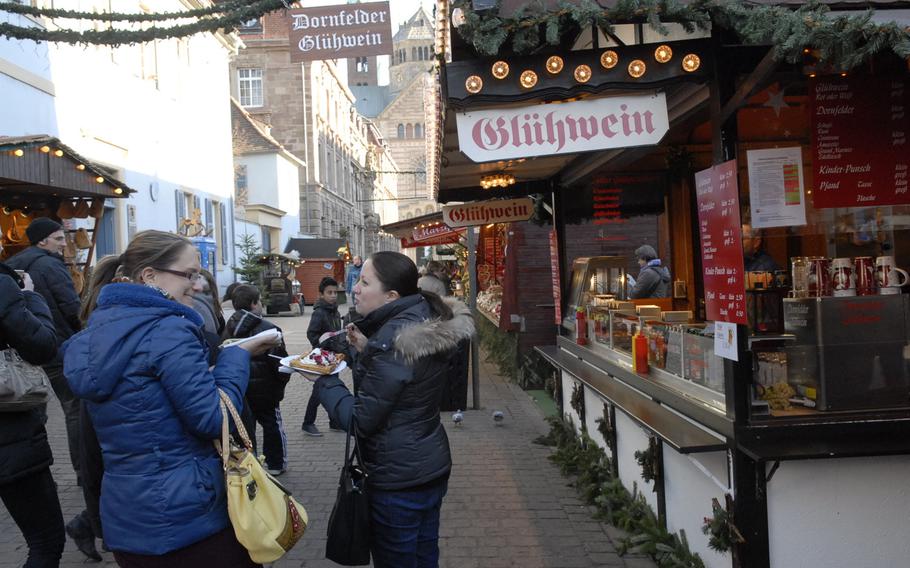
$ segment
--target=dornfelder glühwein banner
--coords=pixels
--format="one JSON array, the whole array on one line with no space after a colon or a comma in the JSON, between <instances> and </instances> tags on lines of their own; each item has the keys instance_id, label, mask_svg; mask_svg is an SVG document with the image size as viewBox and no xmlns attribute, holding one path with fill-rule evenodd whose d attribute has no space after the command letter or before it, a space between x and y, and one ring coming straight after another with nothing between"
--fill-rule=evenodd
<instances>
[{"instance_id":1,"label":"dornfelder gl\u00fchwein banner","mask_svg":"<svg viewBox=\"0 0 910 568\"><path fill-rule=\"evenodd\" d=\"M533 215L533 202L531 198L522 198L507 200L494 200L468 203L443 207L442 211L444 224L452 228L483 225L493 223L502 223L528 220Z\"/></svg>"},{"instance_id":2,"label":"dornfelder gl\u00fchwein banner","mask_svg":"<svg viewBox=\"0 0 910 568\"><path fill-rule=\"evenodd\" d=\"M299 9L290 11L290 62L297 62L366 56L387 55L393 51L389 2L369 2L364 3L327 6Z\"/></svg>"}]
</instances>

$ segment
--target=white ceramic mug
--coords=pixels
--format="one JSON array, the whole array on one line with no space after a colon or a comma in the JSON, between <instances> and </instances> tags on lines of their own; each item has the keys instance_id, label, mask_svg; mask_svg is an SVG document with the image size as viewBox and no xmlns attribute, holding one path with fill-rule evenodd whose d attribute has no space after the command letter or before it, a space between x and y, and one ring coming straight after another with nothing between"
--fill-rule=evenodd
<instances>
[{"instance_id":1,"label":"white ceramic mug","mask_svg":"<svg viewBox=\"0 0 910 568\"><path fill-rule=\"evenodd\" d=\"M897 288L902 287L910 283L910 274L903 270L895 266L894 256L880 256L875 259L875 273L877 286L881 290L887 288ZM889 292L882 292L881 293L886 294Z\"/></svg>"},{"instance_id":2,"label":"white ceramic mug","mask_svg":"<svg viewBox=\"0 0 910 568\"><path fill-rule=\"evenodd\" d=\"M839 297L856 295L856 280L854 274L853 262L851 258L835 258L832 262L831 268L833 295Z\"/></svg>"}]
</instances>

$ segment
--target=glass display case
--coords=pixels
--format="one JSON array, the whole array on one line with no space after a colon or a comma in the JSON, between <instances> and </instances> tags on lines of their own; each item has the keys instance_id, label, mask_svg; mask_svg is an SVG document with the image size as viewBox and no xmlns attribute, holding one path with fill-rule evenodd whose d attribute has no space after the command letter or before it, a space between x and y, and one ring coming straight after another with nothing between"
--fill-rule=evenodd
<instances>
[{"instance_id":1,"label":"glass display case","mask_svg":"<svg viewBox=\"0 0 910 568\"><path fill-rule=\"evenodd\" d=\"M584 257L576 259L573 264L571 289L564 322L570 329L574 327L575 314L578 307L602 307L612 300L626 300L627 296L626 258L617 256L602 256L598 257Z\"/></svg>"},{"instance_id":2,"label":"glass display case","mask_svg":"<svg viewBox=\"0 0 910 568\"><path fill-rule=\"evenodd\" d=\"M724 363L714 352L713 325L689 322L691 315L684 312L667 312L651 305L636 305L625 299L625 260L621 257L590 257L576 259L573 265L572 289L570 290L568 316L563 322L565 330L574 330L576 308L582 307L587 319L588 348L606 355L622 364L631 358L633 337L640 332L647 340L649 371L642 376L719 410L725 408Z\"/></svg>"}]
</instances>

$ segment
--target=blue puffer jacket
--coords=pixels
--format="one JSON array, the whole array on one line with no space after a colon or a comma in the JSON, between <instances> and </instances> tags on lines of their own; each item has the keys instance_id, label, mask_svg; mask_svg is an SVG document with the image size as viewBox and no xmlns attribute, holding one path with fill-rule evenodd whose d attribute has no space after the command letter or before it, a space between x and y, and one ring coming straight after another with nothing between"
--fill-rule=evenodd
<instances>
[{"instance_id":1,"label":"blue puffer jacket","mask_svg":"<svg viewBox=\"0 0 910 568\"><path fill-rule=\"evenodd\" d=\"M75 395L86 401L103 453L105 470L101 500L101 512L105 542L111 549L141 554L158 555L193 544L229 526L223 469L211 440L220 438L222 422L217 388L224 390L239 410L249 375L249 352L239 348L226 348L219 356L214 371L210 372L199 314L143 285L118 283L105 286L100 293L97 306L85 329L64 344L64 372Z\"/></svg>"}]
</instances>

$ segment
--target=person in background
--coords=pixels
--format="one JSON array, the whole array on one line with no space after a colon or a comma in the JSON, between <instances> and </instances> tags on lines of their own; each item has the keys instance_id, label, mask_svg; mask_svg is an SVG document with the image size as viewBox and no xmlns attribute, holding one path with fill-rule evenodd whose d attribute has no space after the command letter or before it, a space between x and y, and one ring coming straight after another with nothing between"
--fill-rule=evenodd
<instances>
[{"instance_id":1,"label":"person in background","mask_svg":"<svg viewBox=\"0 0 910 568\"><path fill-rule=\"evenodd\" d=\"M752 228L751 224L745 223L742 226L742 240L744 259L744 271L749 272L755 271L762 272L773 272L781 269L776 262L763 248L763 236L761 230Z\"/></svg>"},{"instance_id":2,"label":"person in background","mask_svg":"<svg viewBox=\"0 0 910 568\"><path fill-rule=\"evenodd\" d=\"M319 347L336 352L343 352L347 349L345 337L341 336L330 338L323 342L319 340L324 334L342 330L342 322L337 305L338 283L332 278L326 277L321 280L318 289L320 295L313 307L313 311L307 331L307 337L314 349ZM319 403L318 382L313 384L313 389L307 405L302 427L303 432L308 435L316 437L323 436L315 424ZM342 430L336 423L330 423L330 430Z\"/></svg>"},{"instance_id":3,"label":"person in background","mask_svg":"<svg viewBox=\"0 0 910 568\"><path fill-rule=\"evenodd\" d=\"M411 567L432 568L439 565L438 539L441 507L452 465L448 440L439 416L440 405L459 342L474 335L474 321L466 304L419 290L417 268L409 258L397 252L377 252L365 262L359 283L354 286L354 293L363 319L348 326L348 344L359 353L354 363L354 377L358 387L353 395L336 375L319 378L320 399L331 419L346 428L351 427L357 438L368 476L371 526L370 545L375 568Z\"/></svg>"},{"instance_id":4,"label":"person in background","mask_svg":"<svg viewBox=\"0 0 910 568\"><path fill-rule=\"evenodd\" d=\"M204 283L202 291L194 296L194 309L203 317L205 331L216 336L220 336L224 330L225 322L217 290L217 285L213 275L205 269L200 272L204 278Z\"/></svg>"},{"instance_id":5,"label":"person in background","mask_svg":"<svg viewBox=\"0 0 910 568\"><path fill-rule=\"evenodd\" d=\"M225 303L232 300L231 299L233 291L239 286L243 284L239 282L233 282L227 286L225 293L221 300L221 303Z\"/></svg>"},{"instance_id":6,"label":"person in background","mask_svg":"<svg viewBox=\"0 0 910 568\"><path fill-rule=\"evenodd\" d=\"M74 393L86 402L103 453L104 473L101 496L101 516L105 541L121 567L162 568L205 565L217 557L219 568L256 566L235 536L228 517L222 462L211 441L221 436L222 420L219 391L224 392L239 409L248 380L250 356L266 352L277 344L274 339L260 339L224 349L211 369L202 332L202 318L192 309L193 297L203 286L198 252L189 240L171 233L144 230L136 235L121 256L103 258L93 271L89 290L100 290L86 327L63 345L65 375Z\"/></svg>"},{"instance_id":7,"label":"person in background","mask_svg":"<svg viewBox=\"0 0 910 568\"><path fill-rule=\"evenodd\" d=\"M251 359L249 385L245 395L252 413L243 418L254 447L255 454L256 427L257 421L262 427L263 451L268 472L276 476L283 474L287 468L287 438L284 430L280 407L290 375L279 371L279 359L289 355L282 340L272 349ZM250 337L269 329L280 329L262 317L263 310L259 289L250 285L241 285L236 287L232 293L232 298L235 311L225 327L224 339Z\"/></svg>"},{"instance_id":8,"label":"person in background","mask_svg":"<svg viewBox=\"0 0 910 568\"><path fill-rule=\"evenodd\" d=\"M35 291L43 297L52 314L58 343L57 356L43 366L64 413L68 448L72 465L77 477L77 483L81 486L80 439L80 409L79 402L70 389L64 377L62 355L58 347L81 328L79 316L81 302L63 256L66 245L65 233L61 224L47 217L38 217L31 222L25 231L31 246L10 258L7 263L11 268L28 272L34 283ZM84 510L66 524L66 532L74 541L81 552L91 559L100 561L101 557L95 547L95 535L92 531L88 512Z\"/></svg>"},{"instance_id":9,"label":"person in background","mask_svg":"<svg viewBox=\"0 0 910 568\"><path fill-rule=\"evenodd\" d=\"M634 299L649 298L666 298L670 296L670 273L668 268L663 266L654 248L649 245L641 245L635 252L640 268L640 272L630 291L630 298Z\"/></svg>"},{"instance_id":10,"label":"person in background","mask_svg":"<svg viewBox=\"0 0 910 568\"><path fill-rule=\"evenodd\" d=\"M443 267L441 263L435 260L430 260L426 266L427 271L425 275L419 278L417 284L419 289L427 292L431 292L441 297L447 296L449 292L447 289L442 278L443 271Z\"/></svg>"},{"instance_id":11,"label":"person in background","mask_svg":"<svg viewBox=\"0 0 910 568\"><path fill-rule=\"evenodd\" d=\"M56 486L49 467L54 461L44 425L45 419L43 406L18 412L0 412L0 498L25 539L28 550L28 556L24 566L30 568L56 568L59 564L65 544L64 523ZM20 275L6 265L0 262L0 348L15 348L21 358L33 364L47 363L57 356L57 342L53 317L44 299L34 291L34 286L28 273Z\"/></svg>"},{"instance_id":12,"label":"person in background","mask_svg":"<svg viewBox=\"0 0 910 568\"><path fill-rule=\"evenodd\" d=\"M348 311L356 311L356 305L357 301L353 292L355 286L360 277L362 269L362 259L358 254L352 257L352 265L348 271L345 282L345 292L351 299L351 306Z\"/></svg>"}]
</instances>

